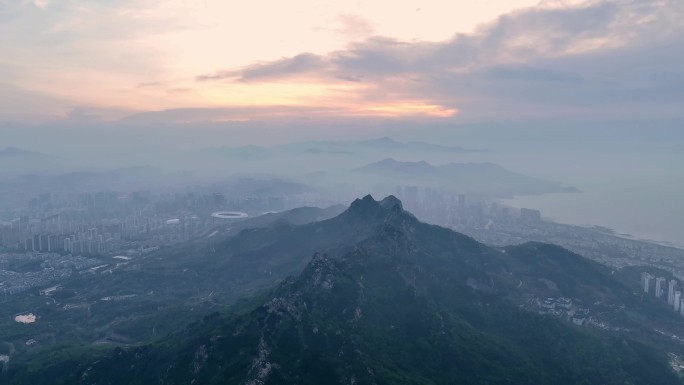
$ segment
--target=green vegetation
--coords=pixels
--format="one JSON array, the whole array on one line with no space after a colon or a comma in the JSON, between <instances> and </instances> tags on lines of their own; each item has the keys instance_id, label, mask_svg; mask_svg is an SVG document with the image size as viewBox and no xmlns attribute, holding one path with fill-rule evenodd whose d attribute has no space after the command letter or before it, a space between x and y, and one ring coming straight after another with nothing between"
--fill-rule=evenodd
<instances>
[{"instance_id":1,"label":"green vegetation","mask_svg":"<svg viewBox=\"0 0 684 385\"><path fill-rule=\"evenodd\" d=\"M639 299L608 269L556 246L529 244L499 250L486 247L465 236L437 227L423 224L402 210L399 202L390 198L380 202L365 198L338 217L327 221L300 226L285 225L244 232L218 246L238 250L232 258L248 255L260 261L254 266L242 260L237 266L248 269L260 266L297 266L296 254L306 247L324 247L333 251L329 256L316 253L298 276L285 279L272 290L241 301L231 312L214 312L151 344L107 349L102 347L50 349L35 354L31 363L15 364L4 379L11 384L38 383L69 384L538 384L680 384L678 377L670 370L666 353L642 333L607 332L573 325L560 319L523 310L519 305L527 298L550 291L592 303L598 300L636 307L629 311L639 315ZM280 258L257 256L254 247L282 252ZM538 285L540 278L553 284Z\"/></svg>"}]
</instances>

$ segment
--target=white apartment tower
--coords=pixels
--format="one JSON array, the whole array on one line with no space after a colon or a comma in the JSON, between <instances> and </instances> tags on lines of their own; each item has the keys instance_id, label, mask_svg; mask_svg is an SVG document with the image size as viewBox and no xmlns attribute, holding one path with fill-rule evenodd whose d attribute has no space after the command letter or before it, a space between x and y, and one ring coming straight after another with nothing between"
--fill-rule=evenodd
<instances>
[{"instance_id":1,"label":"white apartment tower","mask_svg":"<svg viewBox=\"0 0 684 385\"><path fill-rule=\"evenodd\" d=\"M646 283L648 279L649 275L648 273L644 272L642 272L641 275L641 287L644 292L647 292L647 285Z\"/></svg>"},{"instance_id":2,"label":"white apartment tower","mask_svg":"<svg viewBox=\"0 0 684 385\"><path fill-rule=\"evenodd\" d=\"M677 281L673 279L669 281L668 290L668 304L670 305L674 305L674 294L677 288Z\"/></svg>"},{"instance_id":3,"label":"white apartment tower","mask_svg":"<svg viewBox=\"0 0 684 385\"><path fill-rule=\"evenodd\" d=\"M666 280L664 277L657 277L655 281L655 297L657 298L661 298L664 293L664 291Z\"/></svg>"},{"instance_id":4,"label":"white apartment tower","mask_svg":"<svg viewBox=\"0 0 684 385\"><path fill-rule=\"evenodd\" d=\"M645 293L649 293L649 291L653 277L653 276L648 273L643 272L641 280L642 280L642 287Z\"/></svg>"},{"instance_id":5,"label":"white apartment tower","mask_svg":"<svg viewBox=\"0 0 684 385\"><path fill-rule=\"evenodd\" d=\"M681 292L679 291L675 291L674 302L674 311L678 311L680 310Z\"/></svg>"}]
</instances>

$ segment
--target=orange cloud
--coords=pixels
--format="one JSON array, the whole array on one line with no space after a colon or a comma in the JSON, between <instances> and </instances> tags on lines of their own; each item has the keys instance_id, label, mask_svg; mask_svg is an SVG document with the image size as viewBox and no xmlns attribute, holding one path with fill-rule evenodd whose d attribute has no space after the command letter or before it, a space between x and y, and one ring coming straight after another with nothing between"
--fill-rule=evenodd
<instances>
[{"instance_id":1,"label":"orange cloud","mask_svg":"<svg viewBox=\"0 0 684 385\"><path fill-rule=\"evenodd\" d=\"M458 109L445 107L427 102L398 102L394 103L373 104L350 110L351 114L357 115L385 116L390 117L423 116L441 118L452 117L459 113Z\"/></svg>"}]
</instances>

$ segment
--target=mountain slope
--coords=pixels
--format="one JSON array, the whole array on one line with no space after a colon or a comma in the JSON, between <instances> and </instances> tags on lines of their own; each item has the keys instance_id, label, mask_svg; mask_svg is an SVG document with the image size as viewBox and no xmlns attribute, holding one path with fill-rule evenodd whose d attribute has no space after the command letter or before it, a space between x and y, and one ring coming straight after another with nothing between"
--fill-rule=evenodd
<instances>
[{"instance_id":1,"label":"mountain slope","mask_svg":"<svg viewBox=\"0 0 684 385\"><path fill-rule=\"evenodd\" d=\"M280 212L270 213L265 214L230 225L226 225L226 232L231 235L235 235L243 230L257 228L263 228L271 226L278 222L282 222L294 225L301 225L326 220L334 217L345 211L347 207L343 205L335 205L326 208L310 207L300 207L293 209Z\"/></svg>"},{"instance_id":2,"label":"mountain slope","mask_svg":"<svg viewBox=\"0 0 684 385\"><path fill-rule=\"evenodd\" d=\"M664 355L624 334L601 334L572 326L551 317L544 317L519 309L515 300L538 289L527 285L541 277L555 280L560 293L580 288L575 294L590 302L597 298L620 301L633 295L630 289L611 279L609 270L557 247L533 243L501 250L490 248L460 234L421 223L403 209L398 199L390 197L378 202L368 197L355 201L349 209L337 217L320 223L289 228L288 236L310 235L334 230L344 240L357 239L330 257L317 253L298 276L286 279L256 308L241 314L213 315L153 345L118 349L95 357L77 356L39 368L12 372L14 383L41 382L91 384L409 384L506 384L541 383L568 384L678 384L666 363Z\"/></svg>"},{"instance_id":3,"label":"mountain slope","mask_svg":"<svg viewBox=\"0 0 684 385\"><path fill-rule=\"evenodd\" d=\"M424 161L414 162L402 162L389 158L370 164L361 168L354 170L358 172L382 175L385 177L411 177L426 178L435 177L439 172L438 168Z\"/></svg>"}]
</instances>

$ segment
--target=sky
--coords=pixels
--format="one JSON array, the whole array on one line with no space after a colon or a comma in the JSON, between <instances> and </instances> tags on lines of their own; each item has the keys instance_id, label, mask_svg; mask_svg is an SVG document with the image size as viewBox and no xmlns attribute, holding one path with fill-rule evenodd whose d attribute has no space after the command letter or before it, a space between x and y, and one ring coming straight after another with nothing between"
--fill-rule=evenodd
<instances>
[{"instance_id":1,"label":"sky","mask_svg":"<svg viewBox=\"0 0 684 385\"><path fill-rule=\"evenodd\" d=\"M166 123L276 121L291 117L338 119L408 118L420 120L469 122L524 119L620 119L681 118L684 97L684 50L672 49L684 45L684 3L680 0L616 0L564 1L560 0L418 1L360 1L296 0L292 1L160 0L0 0L0 123L15 125L114 122Z\"/></svg>"}]
</instances>

